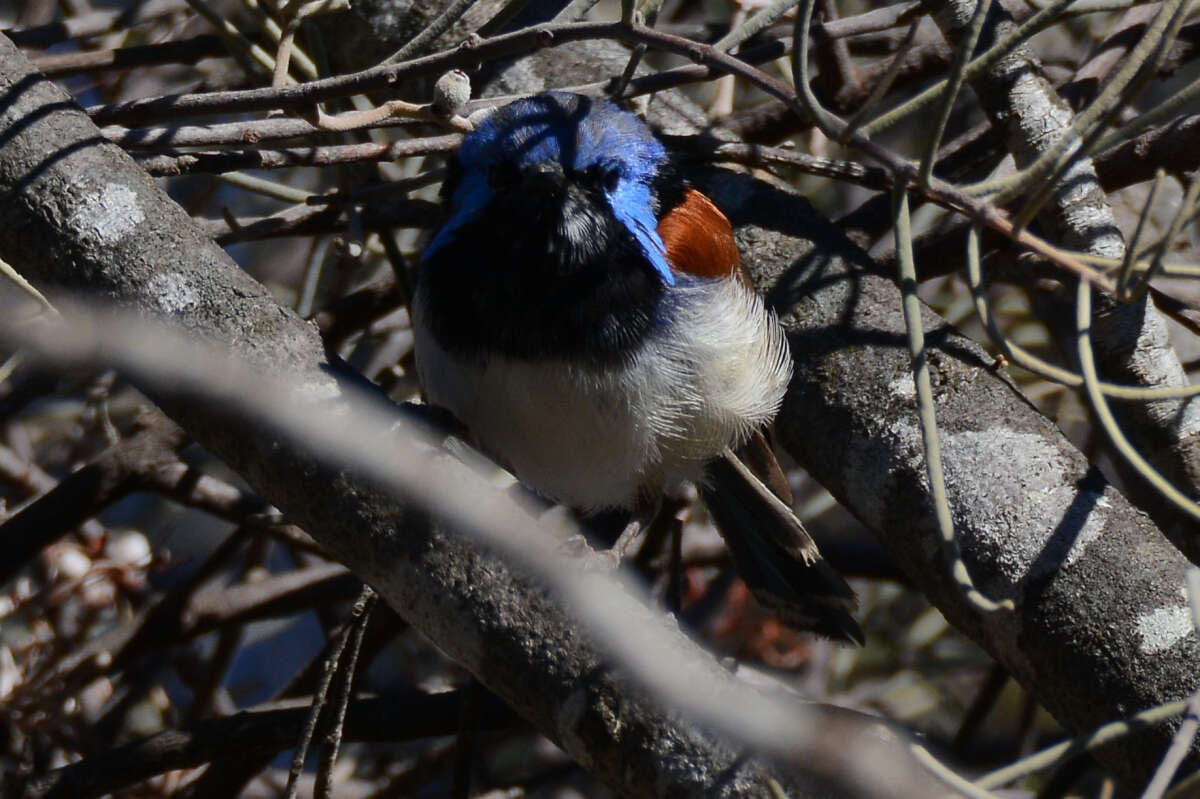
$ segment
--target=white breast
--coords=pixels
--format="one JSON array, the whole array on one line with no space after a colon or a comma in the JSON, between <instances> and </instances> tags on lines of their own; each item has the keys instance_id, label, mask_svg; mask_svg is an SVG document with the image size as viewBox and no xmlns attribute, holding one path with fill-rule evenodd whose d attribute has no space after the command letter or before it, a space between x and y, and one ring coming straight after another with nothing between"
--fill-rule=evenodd
<instances>
[{"instance_id":1,"label":"white breast","mask_svg":"<svg viewBox=\"0 0 1200 799\"><path fill-rule=\"evenodd\" d=\"M792 369L783 331L758 297L734 280L698 280L684 277L665 296L664 312L675 320L649 336L628 363L603 369L573 366L560 360L530 361L491 355L478 361L461 360L439 347L425 322L426 307L419 288L413 303L417 365L428 401L446 408L471 430L481 447L512 469L523 482L544 495L583 510L628 506L685 480L700 479L705 463L727 446L735 446L777 413Z\"/></svg>"}]
</instances>

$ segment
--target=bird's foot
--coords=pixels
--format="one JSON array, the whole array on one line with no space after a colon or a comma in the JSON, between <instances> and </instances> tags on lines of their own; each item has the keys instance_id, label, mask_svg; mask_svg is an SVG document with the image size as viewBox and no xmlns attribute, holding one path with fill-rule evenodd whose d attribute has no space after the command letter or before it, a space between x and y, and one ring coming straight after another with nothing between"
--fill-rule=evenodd
<instances>
[{"instance_id":1,"label":"bird's foot","mask_svg":"<svg viewBox=\"0 0 1200 799\"><path fill-rule=\"evenodd\" d=\"M635 515L626 525L612 546L603 553L614 559L614 565L618 565L625 555L634 541L638 539L647 526L645 520Z\"/></svg>"},{"instance_id":2,"label":"bird's foot","mask_svg":"<svg viewBox=\"0 0 1200 799\"><path fill-rule=\"evenodd\" d=\"M559 552L566 556L580 561L585 569L600 571L610 571L618 567L620 563L620 556L613 554L611 550L596 550L586 536L582 534L573 534L561 540L558 546Z\"/></svg>"}]
</instances>

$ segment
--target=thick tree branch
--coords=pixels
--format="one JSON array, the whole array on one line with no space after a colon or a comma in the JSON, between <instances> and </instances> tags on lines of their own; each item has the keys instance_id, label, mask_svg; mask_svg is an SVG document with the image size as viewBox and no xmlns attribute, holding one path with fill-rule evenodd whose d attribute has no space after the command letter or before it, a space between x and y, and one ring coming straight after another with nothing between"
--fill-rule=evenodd
<instances>
[{"instance_id":1,"label":"thick tree branch","mask_svg":"<svg viewBox=\"0 0 1200 799\"><path fill-rule=\"evenodd\" d=\"M717 176L704 181L737 227L741 252L760 286L766 286L789 331L796 372L776 427L780 443L848 508L877 533L882 544L918 588L958 627L980 643L1067 727L1079 733L1140 709L1190 695L1200 681L1194 667L1200 652L1182 589L1187 562L1143 514L1117 493L1057 429L1031 406L982 349L924 309L926 343L933 373L942 451L957 537L976 583L992 597L1014 599L1016 614L982 614L966 601L944 563L928 492L899 292L890 279L873 274L868 257L840 237L801 200L742 177ZM1151 774L1171 736L1166 725L1102 753L1102 766L1136 786Z\"/></svg>"},{"instance_id":2,"label":"thick tree branch","mask_svg":"<svg viewBox=\"0 0 1200 799\"><path fill-rule=\"evenodd\" d=\"M1186 563L1138 509L1095 477L1085 458L1015 390L1010 381L988 368L992 359L924 310L938 390L939 423L950 434L944 450L957 529L973 572L989 593L1019 600L1016 618L979 617L958 591L940 557L940 543L928 500L899 295L891 279L866 273L873 265L803 202L748 179L717 172L702 183L740 230L740 250L761 287L773 287L790 268L773 294L790 333L797 374L777 425L782 443L859 518L866 522L913 581L948 617L996 656L1067 726L1079 732L1147 706L1187 696L1198 685L1192 664L1200 651L1181 591ZM491 93L525 92L560 82L578 82L584 72L618 72L624 64L620 47L592 41L583 52L544 51L503 73ZM1109 752L1104 766L1135 784L1152 771L1170 734L1162 729ZM695 133L696 112L675 94L665 92L650 105L650 119L670 133Z\"/></svg>"},{"instance_id":3,"label":"thick tree branch","mask_svg":"<svg viewBox=\"0 0 1200 799\"><path fill-rule=\"evenodd\" d=\"M1074 115L1069 105L1057 94L1029 47L1019 46L972 82L975 93L994 126L1004 131L1017 165L1024 167L1068 137L1078 138L1081 134L1072 127ZM1103 293L1096 298L1092 331L1103 376L1112 382L1161 387L1186 386L1187 378L1169 341L1164 318L1146 296L1127 304ZM1118 404L1114 409L1133 443L1185 493L1200 497L1200 402L1191 399ZM1081 158L1067 169L1037 219L1066 247L1120 260L1126 247L1090 158ZM1194 533L1193 525L1135 477L1137 493L1176 543L1195 562L1200 562L1200 540ZM974 0L923 0L949 39L961 39L976 7ZM980 45L983 49L1016 26L1000 2L991 4ZM1071 287L1060 295L1039 295L1051 305L1045 316L1052 320L1073 320L1074 291Z\"/></svg>"},{"instance_id":4,"label":"thick tree branch","mask_svg":"<svg viewBox=\"0 0 1200 799\"><path fill-rule=\"evenodd\" d=\"M379 592L404 617L571 754L580 764L625 795L749 796L766 794L770 776L779 776L790 797L810 796L819 790L803 772L807 763L786 774L745 756L738 745L675 715L638 689L625 667L603 661L596 641L536 584L479 544L431 525L425 516L383 494L370 482L320 463L299 443L274 436L259 421L245 418L218 403L196 404L159 390L159 402L181 425ZM44 289L68 289L104 297L229 349L234 357L286 375L321 398L339 397L345 385L361 382L328 360L316 329L287 311L203 235L127 155L108 142L61 91L38 76L7 41L0 39L0 244L0 254ZM633 613L625 600L625 623L651 629L689 676L719 693L744 689L710 657L648 609Z\"/></svg>"}]
</instances>

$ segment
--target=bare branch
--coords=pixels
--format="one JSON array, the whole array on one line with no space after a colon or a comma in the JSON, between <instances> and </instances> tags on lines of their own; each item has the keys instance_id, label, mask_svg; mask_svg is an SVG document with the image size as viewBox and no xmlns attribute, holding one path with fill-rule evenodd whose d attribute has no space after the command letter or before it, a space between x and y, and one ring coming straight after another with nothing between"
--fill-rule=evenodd
<instances>
[{"instance_id":1,"label":"bare branch","mask_svg":"<svg viewBox=\"0 0 1200 799\"><path fill-rule=\"evenodd\" d=\"M231 716L205 720L126 745L52 771L24 786L22 799L82 799L99 796L167 771L227 762L260 754L270 757L294 745L307 713L306 702L294 700L274 706L244 711ZM415 693L401 696L357 699L349 705L344 726L347 741L397 741L452 734L456 729L462 698L458 691L432 695ZM508 709L493 698L479 708L478 722L487 730L505 729L518 722Z\"/></svg>"},{"instance_id":2,"label":"bare branch","mask_svg":"<svg viewBox=\"0 0 1200 799\"><path fill-rule=\"evenodd\" d=\"M704 726L682 719L643 691L630 691L633 677L627 667L604 658L598 642L537 583L510 567L491 550L448 530L432 528L425 515L390 498L373 482L315 459L308 445L263 425L270 414L249 416L214 396L203 402L175 393L190 386L217 388L206 369L201 383L166 382L172 368L198 368L173 356L137 377L194 436L376 588L388 602L597 776L626 793L690 791L712 796L762 795L773 772L793 797L816 793L813 766L855 781L872 775L844 772L834 764L852 752L827 745L861 723L855 714L833 714L819 737L811 727L808 737L824 747L819 759L790 763L786 773L742 755L740 745ZM0 187L14 199L1 209L0 249L40 284L104 293L122 305L188 330L193 340L219 342L253 367L260 387L266 374L285 374L316 400L349 401L361 379L329 363L316 329L290 314L202 234L129 158L97 135L96 129L51 85L34 77L11 46L0 40L0 94L7 110L0 118ZM659 668L670 662L670 682L656 684L656 690L675 684L681 667L713 689L706 700L746 688L661 618L614 587L605 602L640 640L670 646L672 655L654 655ZM566 587L580 580L579 569L557 555L550 582ZM908 776L873 788L874 795L906 791L911 778L928 785L907 757ZM342 427L310 423L291 432L309 431L328 443L345 442ZM378 447L377 429L371 447L354 447L358 457L382 448L389 457L406 453ZM476 511L460 501L456 484L454 503L439 503L440 510ZM753 731L755 720L733 714L728 720ZM519 527L509 527L505 540L523 541ZM794 721L809 712L799 705L786 713ZM425 475L429 461L420 459L416 474ZM323 418L338 410L322 403ZM778 716L777 700L764 706Z\"/></svg>"}]
</instances>

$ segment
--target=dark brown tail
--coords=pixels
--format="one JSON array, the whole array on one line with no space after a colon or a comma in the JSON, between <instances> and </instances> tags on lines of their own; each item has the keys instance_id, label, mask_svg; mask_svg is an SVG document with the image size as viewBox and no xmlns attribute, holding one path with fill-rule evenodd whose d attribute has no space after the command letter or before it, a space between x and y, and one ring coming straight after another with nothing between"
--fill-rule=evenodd
<instances>
[{"instance_id":1,"label":"dark brown tail","mask_svg":"<svg viewBox=\"0 0 1200 799\"><path fill-rule=\"evenodd\" d=\"M709 464L707 484L702 487L702 494L732 555L738 572L761 603L775 611L783 622L798 629L812 631L832 639L863 644L864 636L850 612L857 605L854 592L841 576L823 560L816 545L787 503L774 494L737 455L728 449ZM776 482L769 470L783 476L763 435L759 434L744 449L746 459L760 470L766 469L768 482Z\"/></svg>"}]
</instances>

